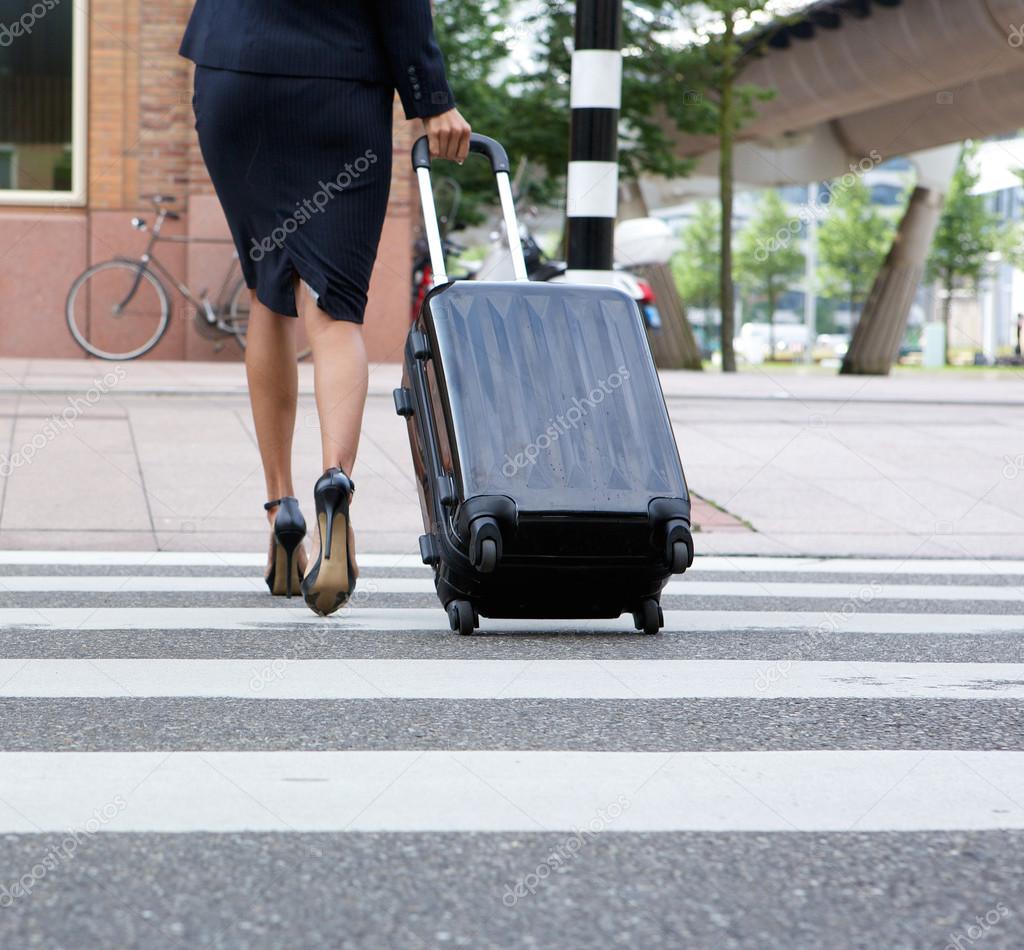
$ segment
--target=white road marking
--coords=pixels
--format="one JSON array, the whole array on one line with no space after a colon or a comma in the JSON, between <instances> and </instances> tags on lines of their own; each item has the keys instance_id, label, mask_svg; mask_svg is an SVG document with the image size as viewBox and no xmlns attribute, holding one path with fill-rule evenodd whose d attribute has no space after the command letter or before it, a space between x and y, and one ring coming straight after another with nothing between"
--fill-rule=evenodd
<instances>
[{"instance_id":1,"label":"white road marking","mask_svg":"<svg viewBox=\"0 0 1024 950\"><path fill-rule=\"evenodd\" d=\"M58 832L91 827L96 832L376 831L380 832L677 831L811 832L1024 829L1024 752L876 751L664 752L660 753L567 751L365 751L0 753L0 834Z\"/></svg>"},{"instance_id":2,"label":"white road marking","mask_svg":"<svg viewBox=\"0 0 1024 950\"><path fill-rule=\"evenodd\" d=\"M545 698L572 699L791 698L1024 699L1024 664L770 661L728 660L467 660L381 659L145 659L0 659L0 697L64 698L134 697L300 699L438 698L443 699Z\"/></svg>"},{"instance_id":3,"label":"white road marking","mask_svg":"<svg viewBox=\"0 0 1024 950\"><path fill-rule=\"evenodd\" d=\"M757 582L705 582L698 580L670 581L663 591L663 596L692 596L734 598L785 598L846 600L859 604L888 599L934 601L972 600L1017 603L1024 602L1024 577L1020 586L880 584ZM170 592L236 592L267 593L263 577L135 575L15 575L0 577L0 592L81 592L114 593ZM360 581L360 589L370 593L434 593L434 583L431 577L384 577L364 576Z\"/></svg>"},{"instance_id":4,"label":"white road marking","mask_svg":"<svg viewBox=\"0 0 1024 950\"><path fill-rule=\"evenodd\" d=\"M1020 575L1024 582L1024 560L976 559L829 558L698 555L691 572L708 571L738 573L853 573L887 575L937 574L942 575ZM0 550L0 565L150 566L155 567L205 566L210 567L263 567L266 562L266 552L34 551ZM422 563L418 551L399 553L364 553L359 555L360 566L429 571Z\"/></svg>"},{"instance_id":5,"label":"white road marking","mask_svg":"<svg viewBox=\"0 0 1024 950\"><path fill-rule=\"evenodd\" d=\"M0 628L31 627L41 630L247 630L268 627L312 626L328 634L342 636L347 630L404 631L449 631L448 617L440 606L428 608L389 608L347 607L328 618L319 618L304 606L286 607L227 608L215 607L77 607L55 608L42 605L34 608L0 608ZM664 610L666 630L680 633L786 631L816 636L830 634L1024 634L1024 617L1017 615L979 614L920 614L819 611ZM625 633L633 630L632 617L626 615L612 620L482 619L481 632L537 632L581 631L597 633Z\"/></svg>"},{"instance_id":6,"label":"white road marking","mask_svg":"<svg viewBox=\"0 0 1024 950\"><path fill-rule=\"evenodd\" d=\"M157 552L135 551L36 551L0 550L0 565L100 566L197 567L253 567L266 568L267 552ZM359 565L364 567L427 570L418 552L404 553L362 553L358 555Z\"/></svg>"}]
</instances>

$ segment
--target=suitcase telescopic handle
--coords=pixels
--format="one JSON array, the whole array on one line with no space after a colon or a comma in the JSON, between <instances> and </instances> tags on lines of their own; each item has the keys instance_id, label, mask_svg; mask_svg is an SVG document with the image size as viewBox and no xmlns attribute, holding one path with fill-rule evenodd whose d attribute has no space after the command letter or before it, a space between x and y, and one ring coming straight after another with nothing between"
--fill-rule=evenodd
<instances>
[{"instance_id":1,"label":"suitcase telescopic handle","mask_svg":"<svg viewBox=\"0 0 1024 950\"><path fill-rule=\"evenodd\" d=\"M508 157L502 145L494 139L474 132L470 140L470 151L487 157L495 174L504 223L509 242L515 280L520 281L528 280L509 174L510 168ZM445 265L442 241L433 195L433 189L430 175L431 161L427 136L421 136L414 145L412 152L412 163L417 175L428 247L435 285L448 281Z\"/></svg>"}]
</instances>

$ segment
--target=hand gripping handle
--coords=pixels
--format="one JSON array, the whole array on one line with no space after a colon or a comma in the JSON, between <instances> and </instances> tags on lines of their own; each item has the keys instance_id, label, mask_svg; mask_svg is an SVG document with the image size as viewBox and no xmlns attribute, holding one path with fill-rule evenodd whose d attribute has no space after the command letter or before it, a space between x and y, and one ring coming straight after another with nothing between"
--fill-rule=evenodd
<instances>
[{"instance_id":1,"label":"hand gripping handle","mask_svg":"<svg viewBox=\"0 0 1024 950\"><path fill-rule=\"evenodd\" d=\"M509 174L510 168L507 153L501 144L492 138L474 132L470 139L470 152L481 154L487 157L495 174L506 232L508 236L516 281L528 280ZM412 163L417 175L423 212L426 235L435 284L447 282L442 243L430 176L431 164L428 136L421 136L412 148Z\"/></svg>"}]
</instances>

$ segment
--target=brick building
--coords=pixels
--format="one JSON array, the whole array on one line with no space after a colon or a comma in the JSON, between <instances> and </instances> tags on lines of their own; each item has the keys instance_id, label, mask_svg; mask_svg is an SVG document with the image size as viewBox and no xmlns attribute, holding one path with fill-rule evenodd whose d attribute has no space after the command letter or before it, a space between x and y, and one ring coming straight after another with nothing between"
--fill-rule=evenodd
<instances>
[{"instance_id":1,"label":"brick building","mask_svg":"<svg viewBox=\"0 0 1024 950\"><path fill-rule=\"evenodd\" d=\"M0 0L0 356L82 356L63 322L65 300L71 281L89 265L119 255L138 255L147 238L129 225L136 214L152 221L152 208L144 196L155 193L176 194L182 219L167 226L165 234L225 238L228 231L199 153L191 107L192 65L176 53L193 2L185 0ZM395 175L378 264L371 286L366 335L372 361L398 360L408 313L413 182L405 156L417 129L395 109ZM238 359L240 352L234 342L210 339L196 331L189 306L172 291L173 314L169 330L150 356L159 359ZM230 258L230 245L164 244L158 248L159 259L194 291L219 287Z\"/></svg>"}]
</instances>

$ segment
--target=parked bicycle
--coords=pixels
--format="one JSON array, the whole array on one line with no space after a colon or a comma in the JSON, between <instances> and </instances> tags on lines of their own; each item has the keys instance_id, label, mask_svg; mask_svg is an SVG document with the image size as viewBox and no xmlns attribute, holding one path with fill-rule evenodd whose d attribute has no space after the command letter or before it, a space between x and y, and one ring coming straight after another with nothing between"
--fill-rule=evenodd
<instances>
[{"instance_id":1,"label":"parked bicycle","mask_svg":"<svg viewBox=\"0 0 1024 950\"><path fill-rule=\"evenodd\" d=\"M139 258L118 257L89 267L71 284L66 305L66 318L71 335L87 353L102 359L124 361L143 356L157 345L169 326L172 309L168 283L194 308L196 327L202 335L214 339L233 338L244 350L250 309L250 293L240 272L237 252L233 253L220 288L212 298L205 289L197 294L172 274L153 254L156 243L180 243L229 244L231 239L201 238L161 234L164 222L178 220L180 215L166 206L177 201L172 195L152 195L150 199L157 217L151 229L144 218L134 217L131 222L133 228L151 235L146 249ZM298 354L300 360L306 358L311 351L307 347Z\"/></svg>"}]
</instances>

